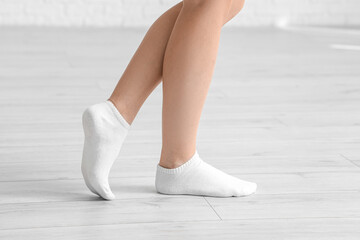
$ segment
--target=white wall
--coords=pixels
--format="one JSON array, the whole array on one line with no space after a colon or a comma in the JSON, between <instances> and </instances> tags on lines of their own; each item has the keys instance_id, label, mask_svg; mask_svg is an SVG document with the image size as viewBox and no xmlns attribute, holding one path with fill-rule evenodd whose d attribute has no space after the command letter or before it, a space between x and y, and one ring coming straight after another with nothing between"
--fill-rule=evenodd
<instances>
[{"instance_id":1,"label":"white wall","mask_svg":"<svg viewBox=\"0 0 360 240\"><path fill-rule=\"evenodd\" d=\"M28 25L73 26L149 26L163 11L180 1L168 0L0 0L0 25ZM299 25L345 26L360 26L360 0L247 0L244 11L229 23L229 25L236 26L263 26L287 23Z\"/></svg>"}]
</instances>

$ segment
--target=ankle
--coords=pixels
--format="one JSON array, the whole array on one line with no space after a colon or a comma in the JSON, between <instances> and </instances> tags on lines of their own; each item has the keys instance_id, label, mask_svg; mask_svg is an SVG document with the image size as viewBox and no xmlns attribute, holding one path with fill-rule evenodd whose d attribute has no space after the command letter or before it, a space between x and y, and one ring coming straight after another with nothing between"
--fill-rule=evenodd
<instances>
[{"instance_id":1,"label":"ankle","mask_svg":"<svg viewBox=\"0 0 360 240\"><path fill-rule=\"evenodd\" d=\"M107 100L109 101L113 104L120 114L126 121L129 125L131 125L134 119L134 116L131 115L124 104L122 104L118 101L117 101L111 97Z\"/></svg>"},{"instance_id":2,"label":"ankle","mask_svg":"<svg viewBox=\"0 0 360 240\"><path fill-rule=\"evenodd\" d=\"M164 168L171 169L173 169L179 167L184 164L191 159L192 156L194 156L196 150L193 151L195 152L190 151L186 153L171 153L163 151L162 151L160 160L159 165Z\"/></svg>"},{"instance_id":3,"label":"ankle","mask_svg":"<svg viewBox=\"0 0 360 240\"><path fill-rule=\"evenodd\" d=\"M159 164L161 167L168 169L174 169L178 167L179 167L185 163L186 162L179 162L181 161L173 162L168 162L160 161Z\"/></svg>"}]
</instances>

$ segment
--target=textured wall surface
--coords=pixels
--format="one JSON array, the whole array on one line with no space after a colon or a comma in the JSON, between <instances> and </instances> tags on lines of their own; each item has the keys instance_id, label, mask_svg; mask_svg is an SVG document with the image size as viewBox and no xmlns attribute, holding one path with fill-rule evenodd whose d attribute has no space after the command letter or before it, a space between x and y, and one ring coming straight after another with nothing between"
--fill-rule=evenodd
<instances>
[{"instance_id":1,"label":"textured wall surface","mask_svg":"<svg viewBox=\"0 0 360 240\"><path fill-rule=\"evenodd\" d=\"M180 1L168 0L0 0L0 25L30 25L71 26L149 26L163 11ZM247 0L244 11L228 24L234 26L264 26L281 24L308 25L335 26L349 26L360 25L360 0Z\"/></svg>"}]
</instances>

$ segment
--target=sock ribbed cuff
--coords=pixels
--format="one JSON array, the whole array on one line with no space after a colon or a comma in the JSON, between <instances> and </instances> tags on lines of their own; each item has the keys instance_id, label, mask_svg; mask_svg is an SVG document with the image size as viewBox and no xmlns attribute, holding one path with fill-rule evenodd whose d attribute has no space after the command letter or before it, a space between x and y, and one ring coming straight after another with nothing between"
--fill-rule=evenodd
<instances>
[{"instance_id":1,"label":"sock ribbed cuff","mask_svg":"<svg viewBox=\"0 0 360 240\"><path fill-rule=\"evenodd\" d=\"M168 174L178 174L180 173L191 166L192 166L197 163L201 161L201 160L197 151L198 150L196 150L193 156L186 162L180 166L176 168L172 169L165 168L161 166L158 163L157 168L157 170L160 172Z\"/></svg>"},{"instance_id":2,"label":"sock ribbed cuff","mask_svg":"<svg viewBox=\"0 0 360 240\"><path fill-rule=\"evenodd\" d=\"M131 125L127 122L121 114L113 103L109 100L106 101L106 102L109 107L112 111L113 113L122 125L127 129L129 129Z\"/></svg>"}]
</instances>

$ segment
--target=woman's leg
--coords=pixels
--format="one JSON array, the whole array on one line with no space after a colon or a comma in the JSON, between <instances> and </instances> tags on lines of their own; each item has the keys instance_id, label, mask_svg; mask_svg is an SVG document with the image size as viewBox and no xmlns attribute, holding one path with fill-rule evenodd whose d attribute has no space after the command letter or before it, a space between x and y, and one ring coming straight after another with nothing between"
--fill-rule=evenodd
<instances>
[{"instance_id":1,"label":"woman's leg","mask_svg":"<svg viewBox=\"0 0 360 240\"><path fill-rule=\"evenodd\" d=\"M231 0L183 0L183 6L176 22L169 40L164 57L163 76L163 109L162 128L163 140L161 157L157 172L156 183L157 190L161 193L170 194L190 194L222 197L237 196L243 196L251 194L256 190L256 184L240 180L224 173L203 162L196 151L196 139L199 121L210 83L215 65L219 42L221 29L229 14L233 2L243 3L243 1Z\"/></svg>"},{"instance_id":2,"label":"woman's leg","mask_svg":"<svg viewBox=\"0 0 360 240\"><path fill-rule=\"evenodd\" d=\"M197 130L202 110L206 97L215 65L219 42L221 29L230 9L232 0L183 0L184 4L173 30L168 43L164 58L163 75L163 107L162 132L163 136L162 153L160 163L161 167L174 168L182 164L193 155L195 151Z\"/></svg>"},{"instance_id":3,"label":"woman's leg","mask_svg":"<svg viewBox=\"0 0 360 240\"><path fill-rule=\"evenodd\" d=\"M163 145L160 165L169 168L174 168L182 164L193 155L195 151L197 130L202 110L206 97L212 76L216 59L220 36L222 26L239 12L243 6L244 0L185 0L184 5L179 15L168 43L164 59L163 80Z\"/></svg>"},{"instance_id":4,"label":"woman's leg","mask_svg":"<svg viewBox=\"0 0 360 240\"><path fill-rule=\"evenodd\" d=\"M163 59L166 47L168 41L174 25L183 4L182 1L171 8L156 20L152 26L149 29L140 45L128 65L120 79L109 100L112 101L124 118L131 124L145 100L149 95L162 80Z\"/></svg>"}]
</instances>

